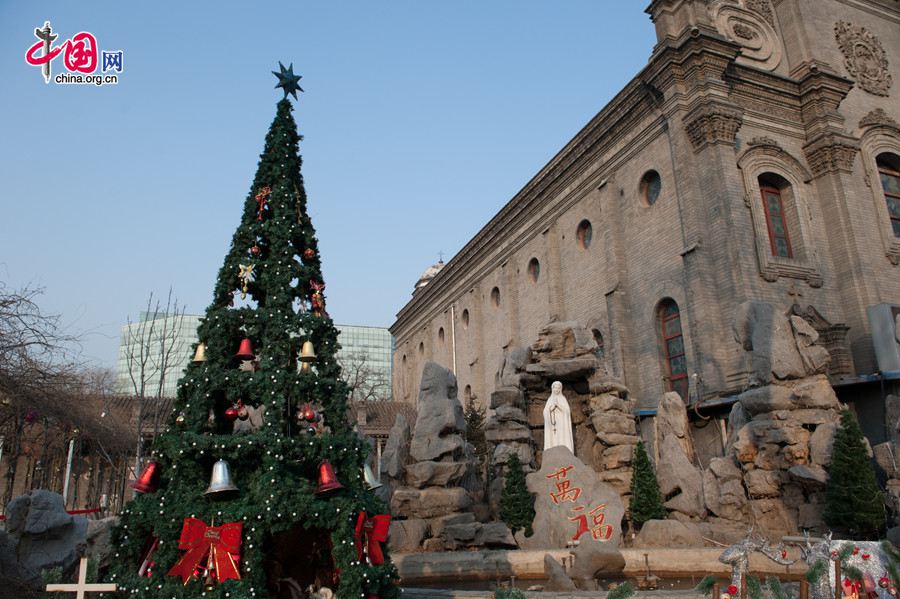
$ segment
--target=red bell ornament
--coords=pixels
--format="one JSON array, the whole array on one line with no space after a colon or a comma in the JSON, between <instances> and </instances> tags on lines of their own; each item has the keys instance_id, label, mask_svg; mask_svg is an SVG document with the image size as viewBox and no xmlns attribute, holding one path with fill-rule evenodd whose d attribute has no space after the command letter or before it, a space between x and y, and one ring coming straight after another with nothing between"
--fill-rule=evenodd
<instances>
[{"instance_id":1,"label":"red bell ornament","mask_svg":"<svg viewBox=\"0 0 900 599\"><path fill-rule=\"evenodd\" d=\"M314 493L317 495L323 495L344 488L337 478L333 467L327 459L319 465L319 473L318 486Z\"/></svg>"},{"instance_id":2,"label":"red bell ornament","mask_svg":"<svg viewBox=\"0 0 900 599\"><path fill-rule=\"evenodd\" d=\"M233 422L238 419L239 415L239 405L235 404L225 410L224 416L229 422Z\"/></svg>"},{"instance_id":3,"label":"red bell ornament","mask_svg":"<svg viewBox=\"0 0 900 599\"><path fill-rule=\"evenodd\" d=\"M129 485L136 491L143 493L152 493L158 490L160 480L160 465L156 460L151 460L145 466L138 479Z\"/></svg>"},{"instance_id":4,"label":"red bell ornament","mask_svg":"<svg viewBox=\"0 0 900 599\"><path fill-rule=\"evenodd\" d=\"M255 357L252 347L251 342L249 338L244 338L240 343L239 349L235 356L243 360L253 360Z\"/></svg>"}]
</instances>

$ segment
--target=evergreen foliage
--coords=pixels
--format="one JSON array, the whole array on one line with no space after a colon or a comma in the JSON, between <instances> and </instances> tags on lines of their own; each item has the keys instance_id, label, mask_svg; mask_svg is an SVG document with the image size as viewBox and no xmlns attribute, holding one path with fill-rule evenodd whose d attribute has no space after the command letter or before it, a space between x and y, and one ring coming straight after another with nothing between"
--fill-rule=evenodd
<instances>
[{"instance_id":1,"label":"evergreen foliage","mask_svg":"<svg viewBox=\"0 0 900 599\"><path fill-rule=\"evenodd\" d=\"M766 584L770 592L773 599L789 599L781 582L777 577L769 576L766 580Z\"/></svg>"},{"instance_id":2,"label":"evergreen foliage","mask_svg":"<svg viewBox=\"0 0 900 599\"><path fill-rule=\"evenodd\" d=\"M612 590L608 592L606 599L627 599L636 593L630 582L626 581L617 586Z\"/></svg>"},{"instance_id":3,"label":"evergreen foliage","mask_svg":"<svg viewBox=\"0 0 900 599\"><path fill-rule=\"evenodd\" d=\"M321 565L339 580L318 581L342 597L397 598L396 572L388 559L382 566L357 560L354 532L359 513L385 514L386 506L367 490L361 473L369 445L352 431L347 419L347 390L337 361L338 331L323 308L324 296L315 294L324 281L315 231L307 213L307 200L301 173L300 141L289 100L279 102L239 224L217 279L212 300L198 329L198 338L206 344L207 361L189 364L179 384L173 417L166 432L156 438L153 451L163 473L158 491L140 495L127 506L110 544L117 548L108 578L119 585L122 596L222 599L260 599L274 593L275 576L289 576L279 568ZM239 569L242 580L226 580L205 591L203 578L183 584L179 577L165 575L185 552L178 547L184 519L193 516L210 525L243 522ZM265 406L264 424L255 431L235 434L224 412L239 400L251 407ZM226 459L238 491L225 495L204 495L215 460ZM290 531L289 540L305 534L311 543L296 548L288 564L272 564L277 535ZM308 401L322 414L329 430L314 434L295 420L296 409ZM329 460L344 488L327 495L315 495L322 460ZM235 354L243 338L250 338L259 363L256 372L239 369ZM138 576L146 542L153 535L160 539L149 578ZM312 341L317 356L310 371L299 370L297 356L304 341ZM252 265L255 279L247 282L247 300L241 300L240 269ZM297 580L305 588L310 581ZM262 191L267 202L258 201Z\"/></svg>"},{"instance_id":4,"label":"evergreen foliage","mask_svg":"<svg viewBox=\"0 0 900 599\"><path fill-rule=\"evenodd\" d=\"M494 599L526 599L526 595L521 590L514 588L499 588L494 591Z\"/></svg>"},{"instance_id":5,"label":"evergreen foliage","mask_svg":"<svg viewBox=\"0 0 900 599\"><path fill-rule=\"evenodd\" d=\"M763 599L763 591L761 581L755 576L750 575L746 577L747 591L749 599Z\"/></svg>"},{"instance_id":6,"label":"evergreen foliage","mask_svg":"<svg viewBox=\"0 0 900 599\"><path fill-rule=\"evenodd\" d=\"M524 530L526 538L533 535L532 524L535 516L534 505L534 499L528 491L525 480L525 475L519 458L516 453L512 453L507 464L506 480L501 494L500 507L500 517L514 535L519 530Z\"/></svg>"},{"instance_id":7,"label":"evergreen foliage","mask_svg":"<svg viewBox=\"0 0 900 599\"><path fill-rule=\"evenodd\" d=\"M829 478L826 489L826 501L824 515L825 522L833 529L846 533L852 538L863 539L877 539L885 523L885 511L883 495L877 483L872 463L867 454L863 434L854 415L848 410L844 410L841 415L841 423L835 434L831 462L828 467Z\"/></svg>"},{"instance_id":8,"label":"evergreen foliage","mask_svg":"<svg viewBox=\"0 0 900 599\"><path fill-rule=\"evenodd\" d=\"M630 518L633 523L639 527L648 520L655 519L665 519L667 515L662 499L658 481L653 466L642 442L638 442L635 448L632 467L631 500L629 508Z\"/></svg>"},{"instance_id":9,"label":"evergreen foliage","mask_svg":"<svg viewBox=\"0 0 900 599\"><path fill-rule=\"evenodd\" d=\"M710 595L717 580L714 576L708 575L702 579L695 588L695 591L699 594L706 595ZM712 599L718 599L717 597Z\"/></svg>"}]
</instances>

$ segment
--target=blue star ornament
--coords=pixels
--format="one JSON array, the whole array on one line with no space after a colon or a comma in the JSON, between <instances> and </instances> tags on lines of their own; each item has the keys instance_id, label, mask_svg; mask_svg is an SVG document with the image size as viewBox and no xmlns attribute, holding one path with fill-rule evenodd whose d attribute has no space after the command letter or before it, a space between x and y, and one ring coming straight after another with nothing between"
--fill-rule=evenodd
<instances>
[{"instance_id":1,"label":"blue star ornament","mask_svg":"<svg viewBox=\"0 0 900 599\"><path fill-rule=\"evenodd\" d=\"M275 88L279 87L283 88L285 99L289 93L297 100L297 91L303 92L304 91L298 84L302 76L293 74L293 63L286 69L279 60L280 72L272 71L279 81Z\"/></svg>"}]
</instances>

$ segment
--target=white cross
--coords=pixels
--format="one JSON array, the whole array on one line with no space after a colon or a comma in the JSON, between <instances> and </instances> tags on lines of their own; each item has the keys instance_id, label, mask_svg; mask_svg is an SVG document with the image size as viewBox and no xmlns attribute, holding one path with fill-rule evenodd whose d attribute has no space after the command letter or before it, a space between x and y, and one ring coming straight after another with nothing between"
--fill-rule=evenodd
<instances>
[{"instance_id":1,"label":"white cross","mask_svg":"<svg viewBox=\"0 0 900 599\"><path fill-rule=\"evenodd\" d=\"M79 572L79 579L77 584L49 584L46 588L46 592L76 592L76 599L85 599L86 592L104 592L117 590L117 585L109 583L105 584L87 584L86 581L88 562L88 558L82 557L80 561Z\"/></svg>"}]
</instances>

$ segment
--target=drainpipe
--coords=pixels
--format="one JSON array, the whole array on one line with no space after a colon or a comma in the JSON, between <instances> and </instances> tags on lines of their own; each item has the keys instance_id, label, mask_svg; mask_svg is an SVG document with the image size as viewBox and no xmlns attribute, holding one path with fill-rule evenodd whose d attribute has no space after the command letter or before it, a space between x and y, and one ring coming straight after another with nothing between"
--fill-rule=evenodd
<instances>
[{"instance_id":1,"label":"drainpipe","mask_svg":"<svg viewBox=\"0 0 900 599\"><path fill-rule=\"evenodd\" d=\"M451 321L450 325L451 331L451 340L452 362L452 370L455 377L457 374L456 341L455 330L455 306L451 304L450 309Z\"/></svg>"},{"instance_id":2,"label":"drainpipe","mask_svg":"<svg viewBox=\"0 0 900 599\"><path fill-rule=\"evenodd\" d=\"M68 505L68 495L73 459L74 445L75 441L74 438L69 441L68 453L63 492L64 504Z\"/></svg>"}]
</instances>

